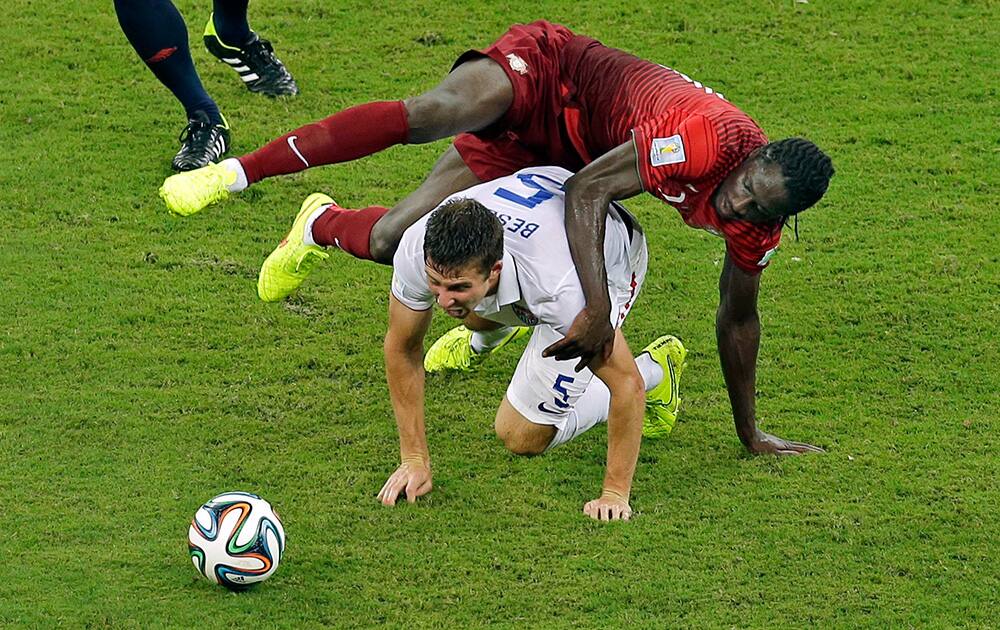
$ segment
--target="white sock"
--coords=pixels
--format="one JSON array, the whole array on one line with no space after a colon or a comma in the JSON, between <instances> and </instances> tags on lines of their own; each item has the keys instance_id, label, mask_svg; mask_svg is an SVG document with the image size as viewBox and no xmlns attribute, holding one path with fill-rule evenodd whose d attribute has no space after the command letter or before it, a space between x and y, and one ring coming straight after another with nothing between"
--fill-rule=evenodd
<instances>
[{"instance_id":1,"label":"white sock","mask_svg":"<svg viewBox=\"0 0 1000 630\"><path fill-rule=\"evenodd\" d=\"M316 220L329 208L331 204L327 204L322 206L321 206L312 213L308 218L304 227L303 242L307 245L318 245L313 238L312 228Z\"/></svg>"},{"instance_id":2,"label":"white sock","mask_svg":"<svg viewBox=\"0 0 1000 630\"><path fill-rule=\"evenodd\" d=\"M227 189L232 193L240 192L249 186L245 171L237 158L227 158L218 164L236 173L237 177L235 182L229 185Z\"/></svg>"},{"instance_id":3,"label":"white sock","mask_svg":"<svg viewBox=\"0 0 1000 630\"><path fill-rule=\"evenodd\" d=\"M497 347L512 330L510 326L504 326L495 330L485 331L473 331L470 343L474 353L480 354Z\"/></svg>"},{"instance_id":4,"label":"white sock","mask_svg":"<svg viewBox=\"0 0 1000 630\"><path fill-rule=\"evenodd\" d=\"M546 450L549 450L569 441L582 434L594 426L607 420L610 404L610 389L595 376L568 415L565 423L558 430Z\"/></svg>"},{"instance_id":5,"label":"white sock","mask_svg":"<svg viewBox=\"0 0 1000 630\"><path fill-rule=\"evenodd\" d=\"M656 362L649 354L644 352L635 359L638 368L645 384L645 391L648 392L660 384L665 377L664 371L661 365Z\"/></svg>"}]
</instances>

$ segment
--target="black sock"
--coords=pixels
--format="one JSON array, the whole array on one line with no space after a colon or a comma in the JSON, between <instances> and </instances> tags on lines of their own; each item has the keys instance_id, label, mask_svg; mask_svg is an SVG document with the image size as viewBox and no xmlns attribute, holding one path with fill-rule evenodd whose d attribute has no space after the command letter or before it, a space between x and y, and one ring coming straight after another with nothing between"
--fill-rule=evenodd
<instances>
[{"instance_id":1,"label":"black sock","mask_svg":"<svg viewBox=\"0 0 1000 630\"><path fill-rule=\"evenodd\" d=\"M135 50L154 74L174 95L183 106L189 119L198 111L204 111L213 123L222 123L222 118L218 106L205 90L194 67L190 52L186 26L180 13L169 0L115 0L114 5L121 28Z\"/></svg>"},{"instance_id":2,"label":"black sock","mask_svg":"<svg viewBox=\"0 0 1000 630\"><path fill-rule=\"evenodd\" d=\"M223 43L233 46L240 46L251 39L252 33L247 20L247 9L249 0L214 0L213 5L215 30L217 34Z\"/></svg>"}]
</instances>

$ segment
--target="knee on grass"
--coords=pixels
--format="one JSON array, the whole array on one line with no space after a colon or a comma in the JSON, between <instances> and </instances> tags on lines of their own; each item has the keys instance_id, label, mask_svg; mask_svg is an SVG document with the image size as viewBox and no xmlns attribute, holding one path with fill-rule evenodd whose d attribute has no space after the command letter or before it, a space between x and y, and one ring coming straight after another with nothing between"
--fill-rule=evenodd
<instances>
[{"instance_id":1,"label":"knee on grass","mask_svg":"<svg viewBox=\"0 0 1000 630\"><path fill-rule=\"evenodd\" d=\"M542 454L551 442L555 434L555 428L550 426L529 424L528 426L502 422L499 418L495 425L496 434L508 451L516 455L531 456Z\"/></svg>"}]
</instances>

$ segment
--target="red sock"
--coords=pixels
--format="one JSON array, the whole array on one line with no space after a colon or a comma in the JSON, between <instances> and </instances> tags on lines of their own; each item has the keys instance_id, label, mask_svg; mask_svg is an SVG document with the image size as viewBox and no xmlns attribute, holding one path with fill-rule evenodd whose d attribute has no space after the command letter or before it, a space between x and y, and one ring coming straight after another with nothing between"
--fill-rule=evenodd
<instances>
[{"instance_id":1,"label":"red sock","mask_svg":"<svg viewBox=\"0 0 1000 630\"><path fill-rule=\"evenodd\" d=\"M394 145L406 142L409 130L406 111L402 101L369 103L349 108L322 120L299 128L271 142L257 150L239 158L250 184L272 176L298 172L311 167L348 161L372 154Z\"/></svg>"},{"instance_id":2,"label":"red sock","mask_svg":"<svg viewBox=\"0 0 1000 630\"><path fill-rule=\"evenodd\" d=\"M312 239L320 246L334 246L360 259L372 260L370 249L370 236L375 223L390 210L384 207L374 206L358 210L344 209L335 204L328 207L312 224Z\"/></svg>"}]
</instances>

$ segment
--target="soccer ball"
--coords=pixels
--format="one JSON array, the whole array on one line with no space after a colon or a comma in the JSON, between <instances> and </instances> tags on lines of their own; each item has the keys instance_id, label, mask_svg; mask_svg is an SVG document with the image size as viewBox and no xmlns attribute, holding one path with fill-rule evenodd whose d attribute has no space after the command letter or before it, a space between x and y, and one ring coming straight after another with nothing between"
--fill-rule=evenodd
<instances>
[{"instance_id":1,"label":"soccer ball","mask_svg":"<svg viewBox=\"0 0 1000 630\"><path fill-rule=\"evenodd\" d=\"M214 497L197 510L188 533L190 555L196 569L211 581L234 590L245 589L270 577L277 568L285 546L285 535L281 522L269 503L257 495L243 492L228 492Z\"/></svg>"}]
</instances>

